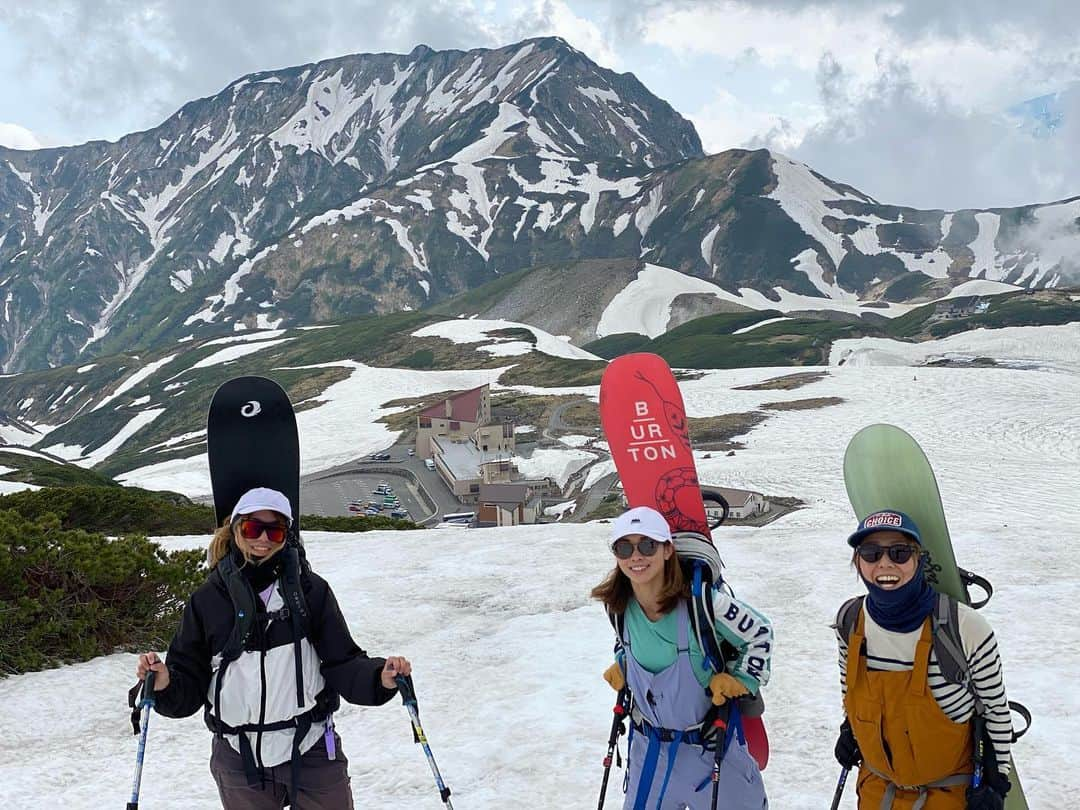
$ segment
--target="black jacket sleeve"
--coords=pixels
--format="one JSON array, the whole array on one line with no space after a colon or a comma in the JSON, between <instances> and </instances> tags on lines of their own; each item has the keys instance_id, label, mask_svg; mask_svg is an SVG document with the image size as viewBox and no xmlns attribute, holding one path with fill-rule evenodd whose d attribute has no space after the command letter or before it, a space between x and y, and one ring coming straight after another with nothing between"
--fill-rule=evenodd
<instances>
[{"instance_id":1,"label":"black jacket sleeve","mask_svg":"<svg viewBox=\"0 0 1080 810\"><path fill-rule=\"evenodd\" d=\"M211 659L204 624L196 608L197 591L185 608L180 627L170 644L165 660L170 679L169 686L155 694L155 709L162 715L174 718L188 717L198 711L206 701L211 678Z\"/></svg>"},{"instance_id":2,"label":"black jacket sleeve","mask_svg":"<svg viewBox=\"0 0 1080 810\"><path fill-rule=\"evenodd\" d=\"M385 664L385 658L371 658L354 641L335 597L329 585L324 583L324 597L321 615L314 615L310 632L312 640L321 661L321 671L329 686L345 700L358 705L383 705L397 693L396 689L386 689L381 683L381 672Z\"/></svg>"}]
</instances>

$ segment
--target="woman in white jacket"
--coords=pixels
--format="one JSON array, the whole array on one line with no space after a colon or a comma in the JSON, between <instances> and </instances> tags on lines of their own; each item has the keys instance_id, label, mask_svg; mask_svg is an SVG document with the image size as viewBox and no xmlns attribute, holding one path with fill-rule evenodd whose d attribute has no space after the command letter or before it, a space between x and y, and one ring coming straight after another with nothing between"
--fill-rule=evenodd
<instances>
[{"instance_id":1,"label":"woman in white jacket","mask_svg":"<svg viewBox=\"0 0 1080 810\"><path fill-rule=\"evenodd\" d=\"M259 487L245 493L210 544L208 580L191 596L164 662L152 651L139 656L137 677L154 670L155 708L167 717L187 717L203 707L206 724L214 733L210 766L225 810L266 810L280 808L288 797L295 810L327 810L353 807L346 760L331 718L341 699L360 705L381 705L395 696L395 677L410 675L411 665L404 657L370 658L353 640L329 584L309 568L300 546L285 542L292 517L289 500L278 491Z\"/></svg>"}]
</instances>

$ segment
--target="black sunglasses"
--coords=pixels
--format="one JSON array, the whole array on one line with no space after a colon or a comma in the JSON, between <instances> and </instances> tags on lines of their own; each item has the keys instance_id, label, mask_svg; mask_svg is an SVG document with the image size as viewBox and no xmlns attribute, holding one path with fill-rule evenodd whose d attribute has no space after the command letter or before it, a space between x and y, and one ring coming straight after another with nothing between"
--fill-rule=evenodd
<instances>
[{"instance_id":1,"label":"black sunglasses","mask_svg":"<svg viewBox=\"0 0 1080 810\"><path fill-rule=\"evenodd\" d=\"M917 551L916 547L908 544L892 545L886 547L871 543L864 543L857 548L857 553L862 560L872 563L877 563L886 553L892 562L899 564L906 563Z\"/></svg>"},{"instance_id":2,"label":"black sunglasses","mask_svg":"<svg viewBox=\"0 0 1080 810\"><path fill-rule=\"evenodd\" d=\"M632 557L636 548L643 556L650 557L656 554L661 542L651 538L645 537L636 544L624 538L617 540L612 547L613 553L620 559L626 560Z\"/></svg>"}]
</instances>

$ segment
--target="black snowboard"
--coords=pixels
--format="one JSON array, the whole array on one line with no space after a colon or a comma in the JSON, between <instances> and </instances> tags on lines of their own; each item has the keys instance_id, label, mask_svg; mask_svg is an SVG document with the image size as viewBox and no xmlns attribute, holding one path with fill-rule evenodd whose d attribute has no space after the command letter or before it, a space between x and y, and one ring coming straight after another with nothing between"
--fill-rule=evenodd
<instances>
[{"instance_id":1,"label":"black snowboard","mask_svg":"<svg viewBox=\"0 0 1080 810\"><path fill-rule=\"evenodd\" d=\"M299 441L294 411L286 393L278 384L267 378L248 376L229 380L217 389L210 404L207 426L208 455L217 526L221 526L243 493L255 487L267 487L282 492L289 499L294 519L291 534L295 537L298 530L299 506Z\"/></svg>"}]
</instances>

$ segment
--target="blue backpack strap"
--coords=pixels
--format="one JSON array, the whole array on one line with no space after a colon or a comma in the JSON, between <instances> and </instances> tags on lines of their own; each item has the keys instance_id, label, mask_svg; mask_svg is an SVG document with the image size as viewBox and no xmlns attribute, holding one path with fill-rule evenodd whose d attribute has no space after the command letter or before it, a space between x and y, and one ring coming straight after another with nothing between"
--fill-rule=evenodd
<instances>
[{"instance_id":1,"label":"blue backpack strap","mask_svg":"<svg viewBox=\"0 0 1080 810\"><path fill-rule=\"evenodd\" d=\"M691 595L692 609L690 613L691 623L706 662L715 674L725 671L724 661L715 637L714 622L708 596L708 589L704 582L704 563L696 560L693 565L693 572L691 582Z\"/></svg>"},{"instance_id":2,"label":"blue backpack strap","mask_svg":"<svg viewBox=\"0 0 1080 810\"><path fill-rule=\"evenodd\" d=\"M739 703L737 700L732 702L729 714L728 722L729 726L727 739L725 739L725 746L730 743L731 735L734 734L737 738L740 745L745 747L746 743L745 734L741 718L742 714L739 707Z\"/></svg>"},{"instance_id":3,"label":"blue backpack strap","mask_svg":"<svg viewBox=\"0 0 1080 810\"><path fill-rule=\"evenodd\" d=\"M677 731L674 736L668 751L668 760L664 778L657 799L656 806L656 810L661 810L663 799L665 795L675 763L676 756L684 734L684 731Z\"/></svg>"},{"instance_id":4,"label":"blue backpack strap","mask_svg":"<svg viewBox=\"0 0 1080 810\"><path fill-rule=\"evenodd\" d=\"M649 741L642 768L637 793L634 801L633 810L647 810L646 804L652 785L662 743L659 731L646 724L643 729Z\"/></svg>"}]
</instances>

